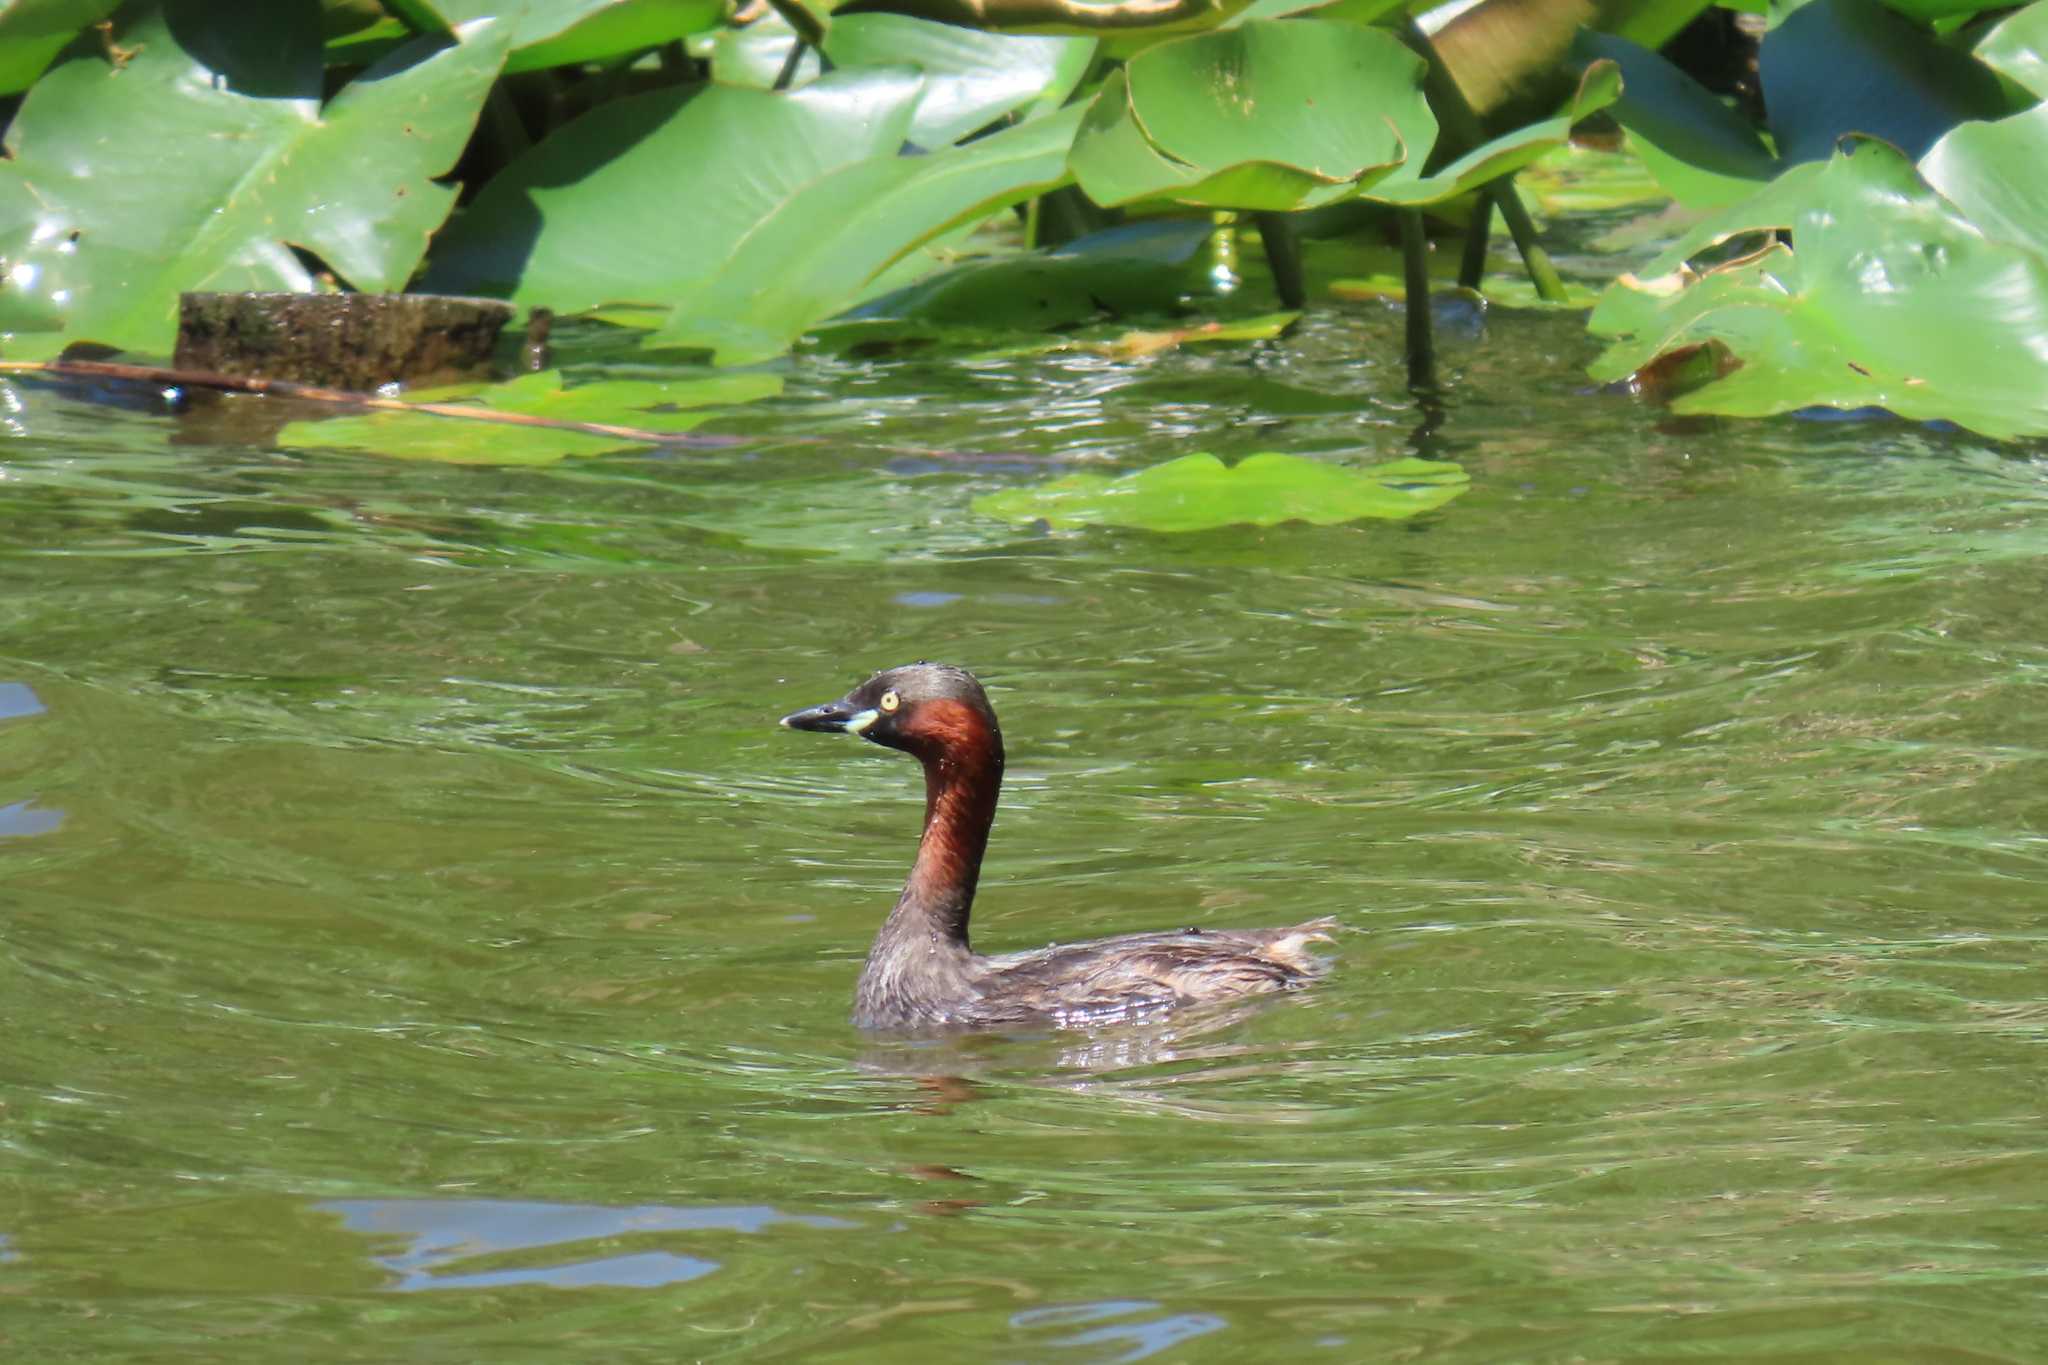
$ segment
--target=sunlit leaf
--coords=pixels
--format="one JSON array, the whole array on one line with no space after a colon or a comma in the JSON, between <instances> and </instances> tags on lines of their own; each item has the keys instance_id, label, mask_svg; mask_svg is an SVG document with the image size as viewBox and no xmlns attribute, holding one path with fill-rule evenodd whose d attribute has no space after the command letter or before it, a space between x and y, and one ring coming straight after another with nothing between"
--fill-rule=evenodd
<instances>
[{"instance_id":1,"label":"sunlit leaf","mask_svg":"<svg viewBox=\"0 0 2048 1365\"><path fill-rule=\"evenodd\" d=\"M914 67L927 78L907 137L924 149L939 149L1034 101L1050 88L1064 84L1069 91L1093 50L1093 41L1085 38L1009 36L978 32L889 13L836 17L825 44L825 54L839 67L903 64Z\"/></svg>"},{"instance_id":2,"label":"sunlit leaf","mask_svg":"<svg viewBox=\"0 0 2048 1365\"><path fill-rule=\"evenodd\" d=\"M1676 268L1675 256L1743 232L1789 226L1793 245L1774 244L1693 280L1680 273L1624 280L1606 292L1589 325L1614 342L1591 368L1596 378L1620 379L1694 346L1718 345L1739 367L1674 401L1677 411L1759 415L1815 406L1886 409L1913 420L1947 419L1993 436L2048 433L2048 257L1986 236L1919 178L1910 162L1882 141L1860 140L1828 162L1796 167L1751 202L1734 207L1694 230L1658 267Z\"/></svg>"},{"instance_id":3,"label":"sunlit leaf","mask_svg":"<svg viewBox=\"0 0 2048 1365\"><path fill-rule=\"evenodd\" d=\"M2048 98L2048 0L2037 0L2002 21L1979 41L1973 51L1978 59L2038 97Z\"/></svg>"},{"instance_id":4,"label":"sunlit leaf","mask_svg":"<svg viewBox=\"0 0 2048 1365\"><path fill-rule=\"evenodd\" d=\"M788 94L719 85L689 99L667 91L613 102L570 125L498 176L437 246L427 285L447 291L498 294L565 312L631 302L666 304L671 314L652 342L663 347L712 350L722 364L780 355L808 326L852 304L884 269L926 240L1060 183L1080 109L1033 120L959 147L917 156L899 155L926 84L912 69L873 67L833 74Z\"/></svg>"},{"instance_id":5,"label":"sunlit leaf","mask_svg":"<svg viewBox=\"0 0 2048 1365\"><path fill-rule=\"evenodd\" d=\"M1347 198L1411 158L1419 163L1433 144L1437 126L1421 93L1422 62L1387 33L1346 23L1309 20L1254 21L1238 27L1157 44L1130 60L1123 79L1106 81L1075 143L1073 163L1078 182L1095 202L1109 206L1152 197L1223 207L1290 211Z\"/></svg>"},{"instance_id":6,"label":"sunlit leaf","mask_svg":"<svg viewBox=\"0 0 2048 1365\"><path fill-rule=\"evenodd\" d=\"M1941 139L1919 164L1921 175L1981 230L1998 240L2023 245L2048 259L2048 177L2041 172L2048 167L2048 103L1997 122L1962 123Z\"/></svg>"},{"instance_id":7,"label":"sunlit leaf","mask_svg":"<svg viewBox=\"0 0 2048 1365\"><path fill-rule=\"evenodd\" d=\"M464 29L459 44L427 37L403 46L323 101L322 49L315 8L260 0L175 0L161 10L145 10L121 35L129 57L117 65L96 54L73 56L32 88L7 131L8 160L0 164L0 256L10 268L0 305L0 329L63 332L45 341L48 350L76 338L144 351L169 352L181 290L305 290L314 282L290 247L310 249L350 283L369 290L403 287L455 195L436 180L458 156L505 54L502 26L487 21ZM181 34L205 39L204 51L181 46Z\"/></svg>"},{"instance_id":8,"label":"sunlit leaf","mask_svg":"<svg viewBox=\"0 0 2048 1365\"><path fill-rule=\"evenodd\" d=\"M716 273L747 235L806 191L863 159L894 156L903 143L923 82L907 67L842 73L787 94L718 85L696 95L667 89L615 100L574 121L505 168L436 242L425 285L443 292L490 294L567 313L620 302L671 302L693 284Z\"/></svg>"},{"instance_id":9,"label":"sunlit leaf","mask_svg":"<svg viewBox=\"0 0 2048 1365\"><path fill-rule=\"evenodd\" d=\"M106 17L117 8L121 0L8 0L0 5L0 94L13 94L32 84L80 30Z\"/></svg>"},{"instance_id":10,"label":"sunlit leaf","mask_svg":"<svg viewBox=\"0 0 2048 1365\"><path fill-rule=\"evenodd\" d=\"M650 345L710 350L720 364L749 362L782 354L810 326L852 303L865 284L919 243L1057 185L1066 178L1067 154L1083 111L1079 107L1033 120L956 148L923 156L870 157L819 178L777 203L763 205L744 233L719 243L719 254L696 253L703 274L675 291L670 320L650 340Z\"/></svg>"},{"instance_id":11,"label":"sunlit leaf","mask_svg":"<svg viewBox=\"0 0 2048 1365\"><path fill-rule=\"evenodd\" d=\"M1359 470L1295 455L1268 452L1253 455L1230 467L1211 454L1194 454L1121 477L1081 472L1032 488L1006 490L976 498L973 508L982 514L1012 522L1042 521L1056 528L1110 525L1171 532L1194 531L1239 524L1268 526L1293 521L1327 525L1368 518L1401 519L1442 505L1467 489L1469 477L1455 464L1405 458Z\"/></svg>"}]
</instances>

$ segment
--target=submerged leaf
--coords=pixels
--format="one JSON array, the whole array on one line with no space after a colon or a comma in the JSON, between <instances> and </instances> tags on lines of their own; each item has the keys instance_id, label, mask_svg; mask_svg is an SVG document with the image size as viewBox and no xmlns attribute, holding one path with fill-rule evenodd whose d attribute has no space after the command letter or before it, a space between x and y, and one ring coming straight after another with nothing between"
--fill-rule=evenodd
<instances>
[{"instance_id":1,"label":"submerged leaf","mask_svg":"<svg viewBox=\"0 0 2048 1365\"><path fill-rule=\"evenodd\" d=\"M1041 520L1056 528L1108 525L1172 532L1203 530L1237 524L1268 526L1293 521L1327 525L1368 518L1401 519L1443 505L1467 489L1469 478L1456 464L1405 458L1359 470L1298 456L1270 452L1252 455L1232 467L1210 454L1193 454L1120 477L1081 472L1032 488L1007 490L978 497L972 505L982 514L1014 522Z\"/></svg>"}]
</instances>

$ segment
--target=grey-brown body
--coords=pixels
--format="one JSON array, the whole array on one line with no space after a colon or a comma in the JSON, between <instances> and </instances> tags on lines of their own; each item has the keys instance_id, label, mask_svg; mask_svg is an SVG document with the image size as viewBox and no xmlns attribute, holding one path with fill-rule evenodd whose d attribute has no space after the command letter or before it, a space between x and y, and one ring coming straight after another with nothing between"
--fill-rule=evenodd
<instances>
[{"instance_id":1,"label":"grey-brown body","mask_svg":"<svg viewBox=\"0 0 2048 1365\"><path fill-rule=\"evenodd\" d=\"M1302 988L1324 969L1306 945L1329 938L1329 919L1273 929L1159 931L989 957L972 951L966 929L1001 782L1003 747L995 716L979 683L962 669L922 663L879 673L844 698L784 718L790 728L850 732L919 757L926 774L927 801L923 835L904 891L876 937L857 986L853 1021L863 1028L978 1027L1087 1024L1143 1016L1185 1005Z\"/></svg>"}]
</instances>

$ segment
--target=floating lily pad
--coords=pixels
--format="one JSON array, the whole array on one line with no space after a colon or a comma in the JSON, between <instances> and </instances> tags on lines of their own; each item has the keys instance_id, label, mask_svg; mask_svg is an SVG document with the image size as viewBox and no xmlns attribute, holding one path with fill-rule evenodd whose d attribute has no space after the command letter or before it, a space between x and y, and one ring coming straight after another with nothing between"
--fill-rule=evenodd
<instances>
[{"instance_id":1,"label":"floating lily pad","mask_svg":"<svg viewBox=\"0 0 2048 1365\"><path fill-rule=\"evenodd\" d=\"M1252 455L1230 467L1212 454L1193 454L1120 477L1081 472L1036 487L1001 491L975 499L976 512L1012 522L1042 521L1057 528L1109 525L1169 532L1195 531L1240 524L1267 526L1293 521L1330 525L1362 519L1403 519L1443 505L1466 490L1470 479L1458 465L1410 458L1357 469L1299 456L1271 452Z\"/></svg>"},{"instance_id":2,"label":"floating lily pad","mask_svg":"<svg viewBox=\"0 0 2048 1365\"><path fill-rule=\"evenodd\" d=\"M561 428L475 420L423 411L387 410L330 419L288 423L276 440L283 448L357 451L396 458L485 465L546 465L571 456L594 455L649 445L646 439ZM781 392L782 382L778 376L755 373L722 374L676 381L604 381L568 387L559 371L546 371L494 386L416 394L420 403L472 398L480 409L571 423L603 424L661 433L684 433L719 413L704 408L755 401Z\"/></svg>"}]
</instances>

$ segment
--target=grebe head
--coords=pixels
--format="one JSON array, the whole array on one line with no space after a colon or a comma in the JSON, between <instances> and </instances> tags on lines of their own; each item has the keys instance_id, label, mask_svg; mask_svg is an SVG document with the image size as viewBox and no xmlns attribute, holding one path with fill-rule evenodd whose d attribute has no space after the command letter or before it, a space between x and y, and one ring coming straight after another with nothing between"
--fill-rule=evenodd
<instances>
[{"instance_id":1,"label":"grebe head","mask_svg":"<svg viewBox=\"0 0 2048 1365\"><path fill-rule=\"evenodd\" d=\"M782 718L781 725L798 730L853 733L876 743L919 755L967 744L993 745L999 759L1002 747L994 713L979 682L965 669L924 661L879 672L841 699L802 710Z\"/></svg>"}]
</instances>

